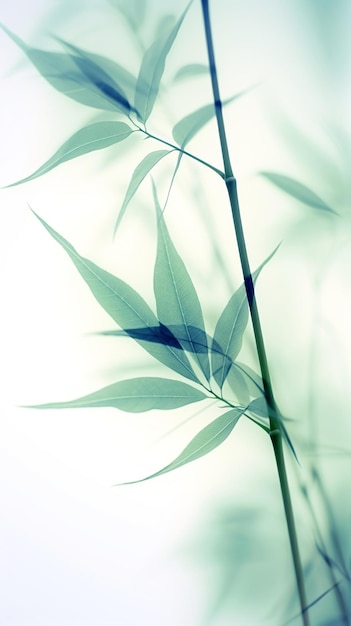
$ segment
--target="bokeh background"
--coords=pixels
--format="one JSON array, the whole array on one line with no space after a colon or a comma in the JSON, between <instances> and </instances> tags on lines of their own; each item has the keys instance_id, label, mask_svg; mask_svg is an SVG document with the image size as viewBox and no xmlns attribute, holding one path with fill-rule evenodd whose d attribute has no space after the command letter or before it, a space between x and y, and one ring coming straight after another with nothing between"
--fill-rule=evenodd
<instances>
[{"instance_id":1,"label":"bokeh background","mask_svg":"<svg viewBox=\"0 0 351 626\"><path fill-rule=\"evenodd\" d=\"M114 240L111 233L132 172L143 156L159 145L135 139L64 164L41 179L0 191L1 351L1 619L8 626L138 626L282 626L299 613L271 445L252 424L241 421L228 441L206 458L155 480L126 487L112 487L115 483L144 477L168 463L215 414L211 408L130 414L111 410L29 411L23 405L74 398L120 379L164 372L129 340L100 337L98 333L113 327L70 262L30 212L28 204L86 256L125 279L152 304L152 274L155 257L155 223L150 181L142 183ZM220 1L210 3L220 83L223 99L252 86L249 92L226 109L225 116L250 257L254 268L282 241L281 247L260 277L257 292L276 393L302 464L289 462L310 602L331 587L328 569L315 547L316 527L300 488L305 483L329 552L346 570L350 561L349 529L350 425L350 197L350 5L346 0ZM173 0L128 2L130 10L138 11L139 21L131 28L120 0L13 1L1 7L0 22L35 47L58 50L52 34L112 58L136 74L144 51L164 26L164 15L179 15L185 4ZM0 32L1 55L0 184L5 186L33 172L77 129L92 120L112 118L66 98L50 87L5 33ZM184 158L166 210L169 229L199 292L209 332L241 278L229 208L219 178ZM170 139L172 126L183 116L212 100L208 75L175 81L176 71L185 64L207 62L200 2L194 2L168 59L160 99L149 123L153 133ZM310 208L278 189L259 173L277 171L306 185L332 207L337 216ZM207 125L188 149L221 168L215 123ZM327 626L339 612L333 594L328 594L312 608L313 624ZM154 172L161 200L165 198L175 162L172 157ZM256 368L252 336L248 333L241 358ZM317 468L323 489L309 477Z\"/></svg>"}]
</instances>

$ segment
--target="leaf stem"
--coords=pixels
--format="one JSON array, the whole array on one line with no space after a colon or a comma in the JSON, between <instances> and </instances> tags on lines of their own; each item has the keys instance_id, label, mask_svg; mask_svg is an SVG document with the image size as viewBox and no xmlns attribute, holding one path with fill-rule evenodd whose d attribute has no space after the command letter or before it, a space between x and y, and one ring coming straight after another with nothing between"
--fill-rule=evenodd
<instances>
[{"instance_id":1,"label":"leaf stem","mask_svg":"<svg viewBox=\"0 0 351 626\"><path fill-rule=\"evenodd\" d=\"M220 170L206 161L176 145L148 132L147 130L140 127L136 125L139 131L146 135L149 138L155 139L156 141L160 142L176 151L185 155L207 167L213 171L217 174L223 179L225 179L225 174Z\"/></svg>"},{"instance_id":2,"label":"leaf stem","mask_svg":"<svg viewBox=\"0 0 351 626\"><path fill-rule=\"evenodd\" d=\"M265 396L267 402L270 419L270 436L274 452L284 508L299 598L303 625L309 626L306 597L301 559L298 544L294 515L284 456L281 423L276 417L278 412L273 392L260 320L243 229L239 204L236 181L232 169L223 115L214 51L208 0L201 0L209 65L218 131L221 147L225 176L225 180L231 208L237 243L251 317L257 351L262 377Z\"/></svg>"}]
</instances>

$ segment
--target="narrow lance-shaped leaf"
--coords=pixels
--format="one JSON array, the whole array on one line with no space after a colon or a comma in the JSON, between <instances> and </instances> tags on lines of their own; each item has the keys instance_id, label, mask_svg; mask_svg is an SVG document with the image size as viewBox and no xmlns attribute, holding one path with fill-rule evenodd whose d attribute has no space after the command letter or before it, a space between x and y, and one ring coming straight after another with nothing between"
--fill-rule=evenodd
<instances>
[{"instance_id":1,"label":"narrow lance-shaped leaf","mask_svg":"<svg viewBox=\"0 0 351 626\"><path fill-rule=\"evenodd\" d=\"M127 0L110 0L110 3L116 7L124 16L129 23L130 27L133 31L138 31L144 21L147 10L147 0Z\"/></svg>"},{"instance_id":2,"label":"narrow lance-shaped leaf","mask_svg":"<svg viewBox=\"0 0 351 626\"><path fill-rule=\"evenodd\" d=\"M147 175L160 160L173 150L157 150L146 155L138 165L133 173L126 192L114 229L115 234L130 202L137 191L140 185Z\"/></svg>"},{"instance_id":3,"label":"narrow lance-shaped leaf","mask_svg":"<svg viewBox=\"0 0 351 626\"><path fill-rule=\"evenodd\" d=\"M211 354L212 375L221 389L226 379L231 366L236 357L240 351L242 345L243 337L248 321L249 315L247 298L245 284L243 283L230 299L222 313L217 323L214 334L214 341L223 348L221 353L214 349ZM252 275L253 283L255 283L260 272L276 252L279 245L256 270Z\"/></svg>"},{"instance_id":4,"label":"narrow lance-shaped leaf","mask_svg":"<svg viewBox=\"0 0 351 626\"><path fill-rule=\"evenodd\" d=\"M115 101L95 85L79 68L79 59L73 55L58 52L54 52L33 48L27 44L3 25L0 26L8 35L23 51L42 76L57 90L67 96L87 106L110 111L116 112L117 108ZM97 67L101 65L111 69L114 62L99 55L89 54L90 61ZM125 70L123 74L126 82L130 84L130 92L135 83L135 79L130 73ZM120 66L115 66L115 72L121 76ZM114 87L118 90L117 86Z\"/></svg>"},{"instance_id":5,"label":"narrow lance-shaped leaf","mask_svg":"<svg viewBox=\"0 0 351 626\"><path fill-rule=\"evenodd\" d=\"M186 342L185 346L180 337L176 337L186 350L190 345L197 361L205 377L209 381L210 373L209 360L207 346L207 341L201 307L196 291L185 265L175 248L168 232L158 201L155 186L153 184L154 197L158 221L158 240L157 253L154 271L154 291L156 300L157 314L160 322L167 326L178 325L184 329ZM206 345L206 350L198 351L197 345Z\"/></svg>"},{"instance_id":6,"label":"narrow lance-shaped leaf","mask_svg":"<svg viewBox=\"0 0 351 626\"><path fill-rule=\"evenodd\" d=\"M205 75L209 75L209 70L208 65L197 63L188 64L180 68L175 74L173 79L174 81L181 80L189 78L192 78L196 76Z\"/></svg>"},{"instance_id":7,"label":"narrow lance-shaped leaf","mask_svg":"<svg viewBox=\"0 0 351 626\"><path fill-rule=\"evenodd\" d=\"M135 413L148 411L154 409L168 410L173 409L206 399L206 395L196 388L181 381L154 377L139 377L137 378L116 382L90 394L71 401L57 402L35 405L27 408L48 409L58 409L112 407L125 411Z\"/></svg>"},{"instance_id":8,"label":"narrow lance-shaped leaf","mask_svg":"<svg viewBox=\"0 0 351 626\"><path fill-rule=\"evenodd\" d=\"M185 350L192 353L208 353L208 346L211 341L213 350L213 339L198 328L191 327L190 330L192 335L197 338L197 341L190 341L187 328L183 325L176 325L172 324L168 326L161 324L157 327L139 328L129 328L122 330L101 331L99 335L120 337L124 336L128 336L139 340L152 342L170 346L181 350ZM220 346L217 346L217 350L220 351Z\"/></svg>"},{"instance_id":9,"label":"narrow lance-shaped leaf","mask_svg":"<svg viewBox=\"0 0 351 626\"><path fill-rule=\"evenodd\" d=\"M225 441L231 433L245 409L233 408L216 419L204 428L196 435L175 460L159 471L143 479L129 482L123 484L131 484L141 482L161 475L176 469L191 462L196 460L209 453Z\"/></svg>"},{"instance_id":10,"label":"narrow lance-shaped leaf","mask_svg":"<svg viewBox=\"0 0 351 626\"><path fill-rule=\"evenodd\" d=\"M81 129L72 135L59 149L53 156L31 175L7 186L9 187L30 181L45 174L54 168L67 161L88 153L108 147L124 140L134 131L126 124L122 122L105 121L107 122L97 122L89 125Z\"/></svg>"},{"instance_id":11,"label":"narrow lance-shaped leaf","mask_svg":"<svg viewBox=\"0 0 351 626\"><path fill-rule=\"evenodd\" d=\"M120 279L99 267L89 260L79 255L70 243L66 240L33 211L36 216L46 229L67 253L98 302L119 326L123 328L134 327L153 327L158 325L158 320L142 297L131 287ZM197 377L193 370L189 361L184 353L176 350L172 347L159 344L140 341L136 339L143 348L156 359L183 376L197 382Z\"/></svg>"},{"instance_id":12,"label":"narrow lance-shaped leaf","mask_svg":"<svg viewBox=\"0 0 351 626\"><path fill-rule=\"evenodd\" d=\"M190 5L189 4L175 25L156 40L146 52L143 58L137 80L135 96L135 109L139 112L141 120L145 123L149 117L154 106L159 90L160 83L164 72L166 59L176 37Z\"/></svg>"},{"instance_id":13,"label":"narrow lance-shaped leaf","mask_svg":"<svg viewBox=\"0 0 351 626\"><path fill-rule=\"evenodd\" d=\"M215 115L215 105L212 103L202 107L195 111L187 115L178 122L174 127L172 133L174 139L180 146L184 147ZM249 90L244 90L235 95L230 98L223 101L222 106L226 106L246 93Z\"/></svg>"},{"instance_id":14,"label":"narrow lance-shaped leaf","mask_svg":"<svg viewBox=\"0 0 351 626\"><path fill-rule=\"evenodd\" d=\"M311 207L338 215L329 205L316 194L306 186L291 178L283 175L272 172L265 171L260 173L263 176L282 190L304 204L311 206Z\"/></svg>"},{"instance_id":15,"label":"narrow lance-shaped leaf","mask_svg":"<svg viewBox=\"0 0 351 626\"><path fill-rule=\"evenodd\" d=\"M56 39L72 52L70 55L72 59L81 72L86 78L108 100L112 102L116 109L124 113L128 114L132 111L138 113L128 100L120 85L97 63L93 60L92 55L69 43L59 38Z\"/></svg>"}]
</instances>

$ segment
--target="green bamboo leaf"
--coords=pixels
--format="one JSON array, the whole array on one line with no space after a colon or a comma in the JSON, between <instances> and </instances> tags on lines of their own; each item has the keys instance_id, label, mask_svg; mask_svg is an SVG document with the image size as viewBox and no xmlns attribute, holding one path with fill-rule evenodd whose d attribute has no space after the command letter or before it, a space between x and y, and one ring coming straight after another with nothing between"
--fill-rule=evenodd
<instances>
[{"instance_id":1,"label":"green bamboo leaf","mask_svg":"<svg viewBox=\"0 0 351 626\"><path fill-rule=\"evenodd\" d=\"M207 65L198 63L194 63L192 64L188 64L182 67L178 70L174 76L173 80L176 81L194 77L202 75L209 75L209 69Z\"/></svg>"},{"instance_id":2,"label":"green bamboo leaf","mask_svg":"<svg viewBox=\"0 0 351 626\"><path fill-rule=\"evenodd\" d=\"M248 304L245 284L243 283L230 299L228 303L220 316L215 329L214 336L214 340L222 349L222 353L216 349L211 351L211 356L212 374L217 384L222 388L231 367L242 346L243 336L248 322L249 314ZM252 279L254 284L263 268L273 256L279 247L279 245L252 274Z\"/></svg>"},{"instance_id":3,"label":"green bamboo leaf","mask_svg":"<svg viewBox=\"0 0 351 626\"><path fill-rule=\"evenodd\" d=\"M140 185L147 175L160 160L173 150L158 150L148 154L147 156L143 158L134 171L131 178L115 225L114 234L115 234L130 202L137 191Z\"/></svg>"},{"instance_id":4,"label":"green bamboo leaf","mask_svg":"<svg viewBox=\"0 0 351 626\"><path fill-rule=\"evenodd\" d=\"M215 105L212 103L202 107L195 111L187 115L178 122L174 127L172 133L174 140L183 148L215 115ZM223 101L222 106L225 106L247 93L248 89L246 89L233 96L230 98Z\"/></svg>"},{"instance_id":5,"label":"green bamboo leaf","mask_svg":"<svg viewBox=\"0 0 351 626\"><path fill-rule=\"evenodd\" d=\"M200 303L194 286L183 261L176 250L170 237L157 197L155 186L153 184L154 197L158 221L158 240L157 253L154 271L154 290L158 317L161 323L167 326L178 325L184 330L186 337L185 346L178 334L177 338L185 350L190 348L207 380L210 378L210 371L207 342L202 311ZM199 350L198 345L201 345L203 349Z\"/></svg>"},{"instance_id":6,"label":"green bamboo leaf","mask_svg":"<svg viewBox=\"0 0 351 626\"><path fill-rule=\"evenodd\" d=\"M269 418L268 409L266 400L264 396L263 396L256 398L250 402L250 403L247 407L247 411L249 411L260 417L267 419Z\"/></svg>"},{"instance_id":7,"label":"green bamboo leaf","mask_svg":"<svg viewBox=\"0 0 351 626\"><path fill-rule=\"evenodd\" d=\"M96 88L98 92L102 93L105 98L113 104L116 109L123 113L128 114L132 111L139 114L130 103L127 98L122 88L100 64L96 62L97 55L93 55L61 39L56 37L57 40L70 51L70 56L82 74L92 86ZM108 60L104 58L104 63L105 67Z\"/></svg>"},{"instance_id":8,"label":"green bamboo leaf","mask_svg":"<svg viewBox=\"0 0 351 626\"><path fill-rule=\"evenodd\" d=\"M243 373L247 387L251 396L255 397L259 394L264 394L264 391L262 377L253 370L248 366L238 361L236 361L233 365L234 368L239 369L241 373Z\"/></svg>"},{"instance_id":9,"label":"green bamboo leaf","mask_svg":"<svg viewBox=\"0 0 351 626\"><path fill-rule=\"evenodd\" d=\"M196 435L175 460L159 471L143 479L122 484L131 484L145 481L169 472L198 459L209 453L225 441L231 433L245 409L233 408L216 419L204 428Z\"/></svg>"},{"instance_id":10,"label":"green bamboo leaf","mask_svg":"<svg viewBox=\"0 0 351 626\"><path fill-rule=\"evenodd\" d=\"M244 374L237 368L235 363L233 363L228 372L227 381L230 388L234 394L239 403L243 405L248 405L250 401L250 396L248 386Z\"/></svg>"},{"instance_id":11,"label":"green bamboo leaf","mask_svg":"<svg viewBox=\"0 0 351 626\"><path fill-rule=\"evenodd\" d=\"M39 72L55 89L67 96L87 106L115 112L121 108L111 94L106 93L91 80L87 76L79 67L79 58L72 54L54 52L33 48L27 44L3 25L0 25L10 38L19 46ZM105 66L111 70L113 65L116 73L121 76L120 66L101 56L90 54L89 59L97 77L99 73L97 68ZM124 70L123 74L125 83L130 85L130 92L132 92L135 79L130 73ZM110 87L118 92L118 87L111 77L109 79ZM101 69L102 74L106 77L108 72Z\"/></svg>"},{"instance_id":12,"label":"green bamboo leaf","mask_svg":"<svg viewBox=\"0 0 351 626\"><path fill-rule=\"evenodd\" d=\"M135 328L154 327L158 325L158 320L147 304L140 295L125 282L99 267L89 260L79 255L70 243L66 240L33 211L36 216L50 234L62 247L66 251L97 301L118 325L123 328L131 327ZM169 346L144 341L136 340L143 348L157 360L192 381L198 382L198 379L191 366L189 361L184 353Z\"/></svg>"},{"instance_id":13,"label":"green bamboo leaf","mask_svg":"<svg viewBox=\"0 0 351 626\"><path fill-rule=\"evenodd\" d=\"M147 0L110 0L110 3L114 6L123 14L125 18L129 23L130 28L134 31L138 31L143 23L147 12Z\"/></svg>"},{"instance_id":14,"label":"green bamboo leaf","mask_svg":"<svg viewBox=\"0 0 351 626\"><path fill-rule=\"evenodd\" d=\"M159 90L160 83L164 72L166 59L168 55L187 12L190 6L190 3L176 23L170 30L168 29L156 40L146 52L143 58L137 80L134 105L140 115L140 119L145 123L149 117L154 106Z\"/></svg>"},{"instance_id":15,"label":"green bamboo leaf","mask_svg":"<svg viewBox=\"0 0 351 626\"><path fill-rule=\"evenodd\" d=\"M304 204L309 205L310 207L332 213L338 215L336 211L335 211L316 194L310 189L304 185L293 179L284 175L279 174L272 172L264 171L259 174L264 177L285 192Z\"/></svg>"},{"instance_id":16,"label":"green bamboo leaf","mask_svg":"<svg viewBox=\"0 0 351 626\"><path fill-rule=\"evenodd\" d=\"M54 168L67 161L96 150L103 149L126 139L133 131L127 124L120 122L106 121L108 122L97 122L89 125L81 129L72 135L59 149L53 156L31 175L7 186L10 187L30 181L45 174Z\"/></svg>"},{"instance_id":17,"label":"green bamboo leaf","mask_svg":"<svg viewBox=\"0 0 351 626\"><path fill-rule=\"evenodd\" d=\"M125 411L137 413L157 409L167 410L176 408L206 399L206 395L194 387L180 381L154 377L138 377L138 378L121 381L112 384L92 393L74 400L61 402L56 402L37 405L33 405L26 408L49 409L56 409L113 407Z\"/></svg>"}]
</instances>

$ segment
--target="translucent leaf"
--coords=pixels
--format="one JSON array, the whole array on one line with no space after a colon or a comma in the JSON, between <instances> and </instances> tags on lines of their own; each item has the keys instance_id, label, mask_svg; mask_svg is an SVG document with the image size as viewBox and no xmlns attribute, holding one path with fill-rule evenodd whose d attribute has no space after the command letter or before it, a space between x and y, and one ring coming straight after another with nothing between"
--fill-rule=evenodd
<instances>
[{"instance_id":1,"label":"translucent leaf","mask_svg":"<svg viewBox=\"0 0 351 626\"><path fill-rule=\"evenodd\" d=\"M302 203L310 206L313 208L337 214L329 205L325 203L322 199L306 186L291 178L283 175L265 171L260 174L282 190Z\"/></svg>"},{"instance_id":2,"label":"translucent leaf","mask_svg":"<svg viewBox=\"0 0 351 626\"><path fill-rule=\"evenodd\" d=\"M180 68L176 73L173 80L181 80L189 78L193 78L194 76L205 75L209 75L209 70L208 66L203 64L197 63L188 64Z\"/></svg>"},{"instance_id":3,"label":"translucent leaf","mask_svg":"<svg viewBox=\"0 0 351 626\"><path fill-rule=\"evenodd\" d=\"M124 215L128 205L138 189L140 185L147 175L161 159L173 150L158 150L148 154L147 156L143 158L134 171L128 186L126 194L121 207L115 227L114 232L116 232Z\"/></svg>"},{"instance_id":4,"label":"translucent leaf","mask_svg":"<svg viewBox=\"0 0 351 626\"><path fill-rule=\"evenodd\" d=\"M89 260L79 255L72 245L47 224L44 220L33 212L52 236L63 248L67 253L98 302L117 324L122 328L135 327L154 327L158 325L158 320L147 304L140 295L125 282L99 267ZM136 339L143 348L156 359L167 366L185 377L197 382L198 380L185 354L169 346L159 344L140 341Z\"/></svg>"},{"instance_id":5,"label":"translucent leaf","mask_svg":"<svg viewBox=\"0 0 351 626\"><path fill-rule=\"evenodd\" d=\"M71 51L70 56L82 74L97 90L121 112L128 114L132 111L137 112L131 105L128 100L120 85L116 83L108 73L94 60L92 55L69 43L61 39L57 38L66 48Z\"/></svg>"},{"instance_id":6,"label":"translucent leaf","mask_svg":"<svg viewBox=\"0 0 351 626\"><path fill-rule=\"evenodd\" d=\"M248 386L246 382L245 375L236 367L234 362L230 368L227 378L227 381L229 386L240 404L245 405L249 404L250 400L250 396Z\"/></svg>"},{"instance_id":7,"label":"translucent leaf","mask_svg":"<svg viewBox=\"0 0 351 626\"><path fill-rule=\"evenodd\" d=\"M158 240L157 253L154 271L154 290L158 317L161 323L172 329L172 325L178 325L185 331L186 339L185 346L182 338L176 337L186 350L190 345L197 361L207 380L210 376L209 360L207 346L207 341L201 307L196 291L184 263L178 254L169 235L157 198L155 186L153 186L158 222ZM206 350L198 351L198 344L205 344Z\"/></svg>"},{"instance_id":8,"label":"translucent leaf","mask_svg":"<svg viewBox=\"0 0 351 626\"><path fill-rule=\"evenodd\" d=\"M128 336L139 340L160 343L182 350L199 353L207 353L209 340L212 340L204 332L197 328L191 327L190 330L192 335L197 337L201 340L198 342L191 342L188 337L188 329L183 325L172 325L167 326L160 324L159 326L146 328L129 328L122 330L101 331L100 335L111 336Z\"/></svg>"},{"instance_id":9,"label":"translucent leaf","mask_svg":"<svg viewBox=\"0 0 351 626\"><path fill-rule=\"evenodd\" d=\"M42 409L56 409L112 407L129 412L143 412L155 409L173 409L206 399L206 395L194 387L180 381L154 377L138 377L138 378L121 381L110 385L90 394L71 401L49 403L27 407Z\"/></svg>"},{"instance_id":10,"label":"translucent leaf","mask_svg":"<svg viewBox=\"0 0 351 626\"><path fill-rule=\"evenodd\" d=\"M17 36L2 25L3 29L8 35L23 51L42 76L56 89L67 96L87 106L115 112L121 108L111 94L106 93L89 79L86 74L79 69L79 58L74 55L42 50L30 47ZM111 69L113 62L98 55L90 55L91 66L97 68L104 63ZM110 87L119 90L114 81L110 77ZM135 84L135 79L126 71L125 76L130 76L130 80ZM105 77L107 73L101 69ZM117 66L116 72L120 73ZM121 107L124 113L125 108Z\"/></svg>"},{"instance_id":11,"label":"translucent leaf","mask_svg":"<svg viewBox=\"0 0 351 626\"><path fill-rule=\"evenodd\" d=\"M147 5L147 0L110 0L110 3L118 9L124 16L129 23L132 30L138 31L144 21L146 13Z\"/></svg>"},{"instance_id":12,"label":"translucent leaf","mask_svg":"<svg viewBox=\"0 0 351 626\"><path fill-rule=\"evenodd\" d=\"M220 416L200 431L191 441L177 458L167 466L155 473L145 478L138 481L134 481L124 484L131 484L144 481L161 475L171 471L200 458L213 450L225 441L231 433L245 409L234 408Z\"/></svg>"},{"instance_id":13,"label":"translucent leaf","mask_svg":"<svg viewBox=\"0 0 351 626\"><path fill-rule=\"evenodd\" d=\"M248 405L247 410L261 417L268 419L269 417L266 399L265 399L264 395L260 397L255 399Z\"/></svg>"},{"instance_id":14,"label":"translucent leaf","mask_svg":"<svg viewBox=\"0 0 351 626\"><path fill-rule=\"evenodd\" d=\"M133 131L127 124L120 122L106 121L108 122L96 122L81 129L66 141L52 157L37 170L29 176L8 186L9 187L23 183L34 179L48 172L59 165L67 161L96 150L102 149L122 141L128 137Z\"/></svg>"},{"instance_id":15,"label":"translucent leaf","mask_svg":"<svg viewBox=\"0 0 351 626\"><path fill-rule=\"evenodd\" d=\"M248 366L240 362L236 361L232 366L240 370L244 374L245 380L247 386L251 396L257 396L257 394L264 394L263 383L261 376L259 375L253 370Z\"/></svg>"},{"instance_id":16,"label":"translucent leaf","mask_svg":"<svg viewBox=\"0 0 351 626\"><path fill-rule=\"evenodd\" d=\"M146 122L150 115L154 106L159 90L160 83L164 72L166 59L176 37L190 5L189 4L175 25L170 30L166 30L151 46L146 52L143 58L137 80L135 96L135 107L139 112L141 121Z\"/></svg>"},{"instance_id":17,"label":"translucent leaf","mask_svg":"<svg viewBox=\"0 0 351 626\"><path fill-rule=\"evenodd\" d=\"M181 146L184 147L215 115L215 107L213 103L211 103L200 108L181 119L174 127L172 132L174 140ZM245 94L249 90L244 90L224 101L221 106L225 106Z\"/></svg>"},{"instance_id":18,"label":"translucent leaf","mask_svg":"<svg viewBox=\"0 0 351 626\"><path fill-rule=\"evenodd\" d=\"M165 32L170 32L175 25L177 20L176 16L173 14L163 14L160 18L155 28L154 36L154 40L158 39L158 38L163 36Z\"/></svg>"},{"instance_id":19,"label":"translucent leaf","mask_svg":"<svg viewBox=\"0 0 351 626\"><path fill-rule=\"evenodd\" d=\"M222 351L212 350L211 355L212 374L221 390L226 379L231 366L236 357L240 351L242 344L244 332L248 323L249 313L245 284L243 283L230 299L222 313L217 323L214 334L214 340L217 345L221 346ZM251 276L254 284L260 272L276 252L279 245L256 270Z\"/></svg>"}]
</instances>

